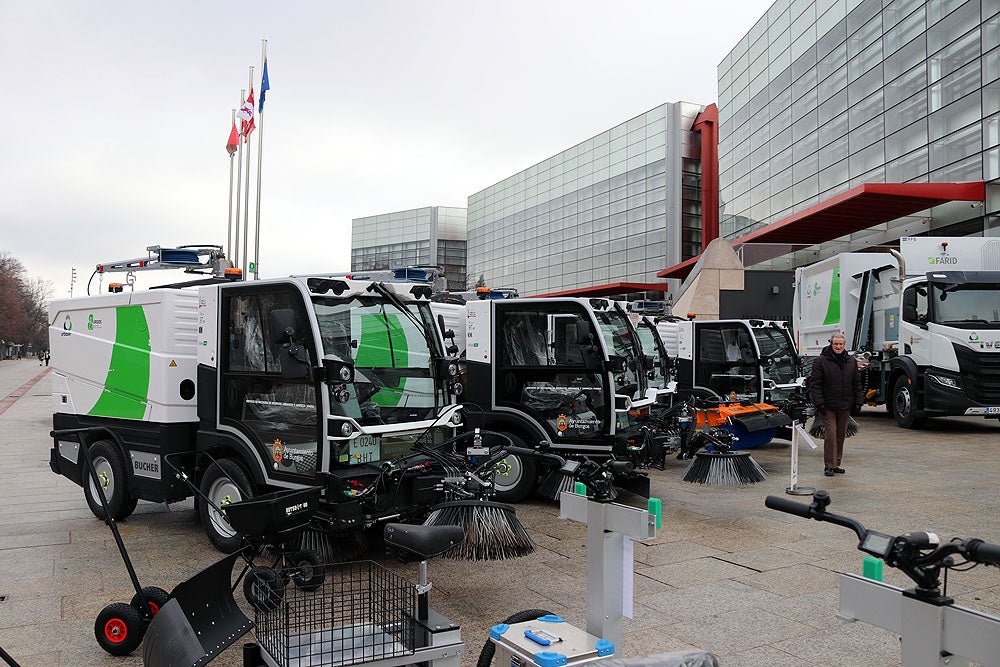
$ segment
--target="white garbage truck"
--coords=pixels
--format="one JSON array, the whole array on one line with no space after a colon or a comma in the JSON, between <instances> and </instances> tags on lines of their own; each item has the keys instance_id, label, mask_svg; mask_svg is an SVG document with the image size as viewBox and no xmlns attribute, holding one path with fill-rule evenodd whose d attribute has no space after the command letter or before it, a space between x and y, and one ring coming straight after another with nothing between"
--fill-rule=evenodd
<instances>
[{"instance_id":1,"label":"white garbage truck","mask_svg":"<svg viewBox=\"0 0 1000 667\"><path fill-rule=\"evenodd\" d=\"M844 253L796 270L793 319L796 340L804 357L816 357L834 333L844 333L848 350L855 354L863 367L867 400L872 404L884 404L902 428L918 428L927 417L969 415L1000 418L1000 238L965 237L901 237L899 253Z\"/></svg>"},{"instance_id":2,"label":"white garbage truck","mask_svg":"<svg viewBox=\"0 0 1000 667\"><path fill-rule=\"evenodd\" d=\"M209 278L187 287L124 291L53 301L49 313L53 381L54 443L49 457L52 470L82 486L94 515L105 516L96 485L85 478L85 455L94 461L109 513L119 520L131 514L139 499L172 503L201 491L200 513L210 541L221 550L233 551L241 542L226 520L224 505L268 492L321 486L322 498L316 520L333 535L362 530L385 520L421 519L429 506L442 500L442 476L428 460L406 458L416 443L444 442L461 426L457 361L444 353L430 308L431 289L425 285L364 281L321 275L246 282ZM184 471L193 488L173 472Z\"/></svg>"}]
</instances>

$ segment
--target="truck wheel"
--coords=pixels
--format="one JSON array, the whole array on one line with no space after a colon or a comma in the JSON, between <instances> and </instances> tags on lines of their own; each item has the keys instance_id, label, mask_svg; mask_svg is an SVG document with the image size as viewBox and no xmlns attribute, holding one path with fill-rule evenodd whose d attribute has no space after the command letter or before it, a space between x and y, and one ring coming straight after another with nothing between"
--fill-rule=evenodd
<instances>
[{"instance_id":1,"label":"truck wheel","mask_svg":"<svg viewBox=\"0 0 1000 667\"><path fill-rule=\"evenodd\" d=\"M537 473L534 459L512 454L508 454L505 458L496 464L494 478L495 500L506 503L516 503L526 498L532 491L536 483ZM515 435L507 433L514 447L526 447L522 439Z\"/></svg>"},{"instance_id":2,"label":"truck wheel","mask_svg":"<svg viewBox=\"0 0 1000 667\"><path fill-rule=\"evenodd\" d=\"M916 408L916 395L908 378L904 375L898 378L895 384L892 396L892 410L894 418L900 427L908 429L921 427L926 420L926 416Z\"/></svg>"},{"instance_id":3,"label":"truck wheel","mask_svg":"<svg viewBox=\"0 0 1000 667\"><path fill-rule=\"evenodd\" d=\"M217 549L225 553L232 553L242 546L242 537L230 525L225 513L225 506L238 501L252 498L255 494L253 485L244 469L232 459L222 459L213 463L204 474L200 487L201 493L205 496L200 504L200 515L208 538Z\"/></svg>"},{"instance_id":4,"label":"truck wheel","mask_svg":"<svg viewBox=\"0 0 1000 667\"><path fill-rule=\"evenodd\" d=\"M88 453L96 470L99 484L112 518L119 520L126 518L133 512L137 504L137 500L131 497L128 490L128 483L124 458L117 446L107 440L100 440L91 447ZM101 520L106 519L97 487L87 470L84 474L84 486L85 496L92 513Z\"/></svg>"}]
</instances>

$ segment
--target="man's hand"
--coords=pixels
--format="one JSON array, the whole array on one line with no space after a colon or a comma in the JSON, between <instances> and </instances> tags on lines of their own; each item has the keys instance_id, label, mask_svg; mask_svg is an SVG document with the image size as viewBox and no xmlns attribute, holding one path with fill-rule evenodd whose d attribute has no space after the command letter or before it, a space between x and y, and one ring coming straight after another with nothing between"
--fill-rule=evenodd
<instances>
[{"instance_id":1,"label":"man's hand","mask_svg":"<svg viewBox=\"0 0 1000 667\"><path fill-rule=\"evenodd\" d=\"M821 415L825 414L826 410L826 408L824 404L819 404L814 407L816 408L815 409L817 414Z\"/></svg>"},{"instance_id":2,"label":"man's hand","mask_svg":"<svg viewBox=\"0 0 1000 667\"><path fill-rule=\"evenodd\" d=\"M861 414L862 410L862 404L857 404L855 405L854 405L851 411L851 415L854 416L858 416Z\"/></svg>"}]
</instances>

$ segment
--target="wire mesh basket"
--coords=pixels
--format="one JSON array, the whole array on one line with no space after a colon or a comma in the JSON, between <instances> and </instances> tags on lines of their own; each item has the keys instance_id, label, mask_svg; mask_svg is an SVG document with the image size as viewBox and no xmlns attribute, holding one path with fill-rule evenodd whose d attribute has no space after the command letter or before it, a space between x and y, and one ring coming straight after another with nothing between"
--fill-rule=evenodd
<instances>
[{"instance_id":1,"label":"wire mesh basket","mask_svg":"<svg viewBox=\"0 0 1000 667\"><path fill-rule=\"evenodd\" d=\"M416 593L413 584L373 561L326 565L326 577L321 586L311 591L304 591L293 585L286 586L283 601L272 609L256 610L256 634L263 656L279 667L318 667L351 665L414 654L416 628L412 617L416 610Z\"/></svg>"}]
</instances>

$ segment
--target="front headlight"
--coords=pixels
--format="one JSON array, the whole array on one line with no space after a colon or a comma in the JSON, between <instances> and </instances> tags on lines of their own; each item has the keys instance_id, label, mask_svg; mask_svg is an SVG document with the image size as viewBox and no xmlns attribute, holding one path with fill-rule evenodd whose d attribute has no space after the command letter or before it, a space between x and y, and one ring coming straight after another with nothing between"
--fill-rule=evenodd
<instances>
[{"instance_id":1,"label":"front headlight","mask_svg":"<svg viewBox=\"0 0 1000 667\"><path fill-rule=\"evenodd\" d=\"M462 421L462 410L455 410L450 419L453 425L459 425Z\"/></svg>"},{"instance_id":2,"label":"front headlight","mask_svg":"<svg viewBox=\"0 0 1000 667\"><path fill-rule=\"evenodd\" d=\"M941 386L952 389L962 389L960 379L939 375L932 373L928 373L927 376L933 382Z\"/></svg>"},{"instance_id":3,"label":"front headlight","mask_svg":"<svg viewBox=\"0 0 1000 667\"><path fill-rule=\"evenodd\" d=\"M453 377L457 376L459 372L459 368L457 362L450 362L447 367L448 376Z\"/></svg>"}]
</instances>

